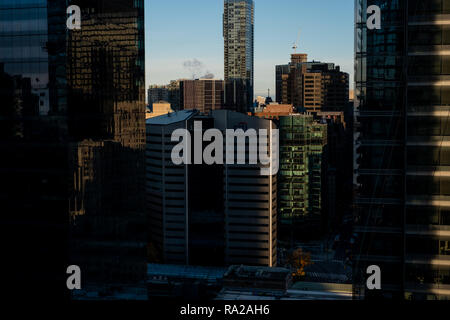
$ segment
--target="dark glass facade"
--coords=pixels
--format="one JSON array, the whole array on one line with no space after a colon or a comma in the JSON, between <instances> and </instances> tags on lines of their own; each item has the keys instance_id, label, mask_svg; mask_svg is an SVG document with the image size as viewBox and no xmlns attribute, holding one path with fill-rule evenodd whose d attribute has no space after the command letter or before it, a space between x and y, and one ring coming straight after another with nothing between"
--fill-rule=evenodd
<instances>
[{"instance_id":1,"label":"dark glass facade","mask_svg":"<svg viewBox=\"0 0 450 320\"><path fill-rule=\"evenodd\" d=\"M450 163L448 122L450 114L450 88L448 64L449 27L450 1L442 0L425 1L411 0L371 1L356 0L356 17L355 44L356 66L355 111L357 123L355 135L357 195L355 199L355 230L358 234L354 265L355 292L359 298L378 296L406 299L448 299L450 295L448 244L450 239L449 206ZM382 292L365 290L366 267L374 264L380 266L382 271ZM368 30L366 9L371 5L378 5L381 9L381 29Z\"/></svg>"},{"instance_id":2,"label":"dark glass facade","mask_svg":"<svg viewBox=\"0 0 450 320\"><path fill-rule=\"evenodd\" d=\"M61 297L69 294L66 285L66 268L72 264L81 266L83 286L123 283L136 284L146 276L145 249L147 231L144 216L144 180L145 111L144 56L144 21L143 0L87 1L37 0L7 0L0 3L0 73L2 104L0 108L0 148L2 156L0 163L1 234L6 272L9 288L21 295L30 290L30 284L43 290L43 296ZM68 5L78 5L81 9L81 30L68 30L66 26Z\"/></svg>"}]
</instances>

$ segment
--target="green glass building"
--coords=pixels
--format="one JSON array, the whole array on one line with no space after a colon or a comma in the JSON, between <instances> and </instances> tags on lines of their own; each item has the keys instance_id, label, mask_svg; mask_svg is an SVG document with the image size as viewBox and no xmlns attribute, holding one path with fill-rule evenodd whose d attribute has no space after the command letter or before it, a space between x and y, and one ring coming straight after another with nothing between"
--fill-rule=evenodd
<instances>
[{"instance_id":1,"label":"green glass building","mask_svg":"<svg viewBox=\"0 0 450 320\"><path fill-rule=\"evenodd\" d=\"M312 115L297 114L280 118L279 122L280 136L280 164L278 190L278 198L280 230L280 241L294 241L310 234L316 233L320 227L322 206L322 171L324 153L327 142L327 125L315 122Z\"/></svg>"}]
</instances>

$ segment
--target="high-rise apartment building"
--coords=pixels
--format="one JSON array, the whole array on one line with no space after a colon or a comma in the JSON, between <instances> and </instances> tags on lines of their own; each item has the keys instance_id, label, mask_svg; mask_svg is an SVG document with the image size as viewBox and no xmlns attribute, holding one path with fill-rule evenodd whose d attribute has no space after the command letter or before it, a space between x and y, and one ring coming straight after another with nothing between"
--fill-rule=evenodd
<instances>
[{"instance_id":1,"label":"high-rise apartment building","mask_svg":"<svg viewBox=\"0 0 450 320\"><path fill-rule=\"evenodd\" d=\"M118 0L70 1L82 9L82 29L67 30L67 0L39 0L27 1L5 0L0 5L0 73L2 106L0 110L0 149L3 156L0 161L1 237L7 248L1 247L6 289L10 295L29 293L30 283L40 288L39 296L60 298L68 294L66 283L68 266L74 264L82 267L83 285L98 284L137 283L145 278L146 242L143 193L145 129L144 46L144 1ZM43 97L48 97L48 108L43 102Z\"/></svg>"},{"instance_id":2,"label":"high-rise apartment building","mask_svg":"<svg viewBox=\"0 0 450 320\"><path fill-rule=\"evenodd\" d=\"M187 129L194 138L194 122L201 122L203 131L212 128L218 129L225 135L225 129L267 129L270 133L275 125L270 121L226 110L216 110L211 112L209 116L200 115L195 110L186 110L176 113L147 120L147 205L151 220L151 233L162 262L181 264L222 265L243 264L249 265L276 266L276 250L277 228L276 175L261 175L262 164L255 165L249 164L242 165L220 164L209 165L203 164L189 164L175 165L171 158L172 149L177 143L171 141L171 136L175 129Z\"/></svg>"},{"instance_id":3,"label":"high-rise apartment building","mask_svg":"<svg viewBox=\"0 0 450 320\"><path fill-rule=\"evenodd\" d=\"M254 0L224 0L223 26L224 46L224 70L225 80L227 83L237 81L239 85L245 86L243 91L239 93L245 95L241 98L245 104L248 112L253 103L254 77Z\"/></svg>"},{"instance_id":4,"label":"high-rise apartment building","mask_svg":"<svg viewBox=\"0 0 450 320\"><path fill-rule=\"evenodd\" d=\"M307 54L291 54L291 62L287 65L280 65L276 66L276 98L278 103L288 104L292 104L296 107L303 107L312 112L325 111L342 111L348 103L349 89L349 74L340 71L340 68L332 63L323 63L314 61L307 62Z\"/></svg>"},{"instance_id":5,"label":"high-rise apartment building","mask_svg":"<svg viewBox=\"0 0 450 320\"><path fill-rule=\"evenodd\" d=\"M290 65L288 64L286 65L277 65L276 68L276 96L275 101L281 104L282 102L287 100L287 97L283 98L283 92L287 93L287 88L283 88L283 85L287 85L287 81L286 81L289 76L290 70Z\"/></svg>"},{"instance_id":6,"label":"high-rise apartment building","mask_svg":"<svg viewBox=\"0 0 450 320\"><path fill-rule=\"evenodd\" d=\"M353 184L353 135L351 113L329 111L310 113L297 113L292 105L282 105L274 103L268 105L262 110L248 114L267 119L272 119L278 126L280 130L281 154L280 160L282 164L278 177L279 239L285 240L284 244L291 244L296 240L310 240L321 236L325 232L336 230L342 224L344 217L350 217L351 211ZM308 166L298 164L312 161L316 161L316 165ZM302 206L302 214L292 214L297 211ZM308 154L321 155L309 157ZM313 197L317 201L310 201Z\"/></svg>"},{"instance_id":7,"label":"high-rise apartment building","mask_svg":"<svg viewBox=\"0 0 450 320\"><path fill-rule=\"evenodd\" d=\"M303 75L306 71L306 67L304 65L307 61L307 54L291 54L291 62L285 65L278 65L275 67L276 71L276 103L292 104L296 107L300 107L303 106Z\"/></svg>"},{"instance_id":8,"label":"high-rise apartment building","mask_svg":"<svg viewBox=\"0 0 450 320\"><path fill-rule=\"evenodd\" d=\"M433 1L405 0L376 1L356 0L356 26L355 30L356 64L355 113L358 122L356 126L356 171L357 195L355 201L355 230L359 235L354 256L355 293L359 298L379 296L403 299L450 299L450 293L450 174L450 134L448 123L450 112L450 58L447 48L450 43L449 15L450 11L449 2L441 0ZM366 270L371 264L381 267L381 290L367 290L365 285L367 276ZM367 8L371 5L378 5L381 9L381 29L368 28Z\"/></svg>"},{"instance_id":9,"label":"high-rise apartment building","mask_svg":"<svg viewBox=\"0 0 450 320\"><path fill-rule=\"evenodd\" d=\"M324 90L322 80L322 74L319 72L309 72L304 74L303 73L302 86L302 95L303 107L307 110L313 112L321 111L324 104Z\"/></svg>"},{"instance_id":10,"label":"high-rise apartment building","mask_svg":"<svg viewBox=\"0 0 450 320\"><path fill-rule=\"evenodd\" d=\"M172 109L177 111L182 109L181 100L180 93L181 95L180 87L180 83L183 79L179 79L177 80L171 80L169 84L167 85L168 93L169 96L167 101L171 104Z\"/></svg>"},{"instance_id":11,"label":"high-rise apartment building","mask_svg":"<svg viewBox=\"0 0 450 320\"><path fill-rule=\"evenodd\" d=\"M315 234L319 234L322 220L322 195L324 168L326 168L325 153L325 147L327 143L327 125L317 123L312 115L298 114L294 114L287 116L281 116L279 120L280 140L280 170L278 176L278 192L279 234L282 239L289 242L307 238Z\"/></svg>"},{"instance_id":12,"label":"high-rise apartment building","mask_svg":"<svg viewBox=\"0 0 450 320\"><path fill-rule=\"evenodd\" d=\"M196 80L186 80L180 81L180 88L182 109L187 110L195 109L203 113L208 113L213 110L219 110L224 108L224 80L202 79L198 79Z\"/></svg>"}]
</instances>

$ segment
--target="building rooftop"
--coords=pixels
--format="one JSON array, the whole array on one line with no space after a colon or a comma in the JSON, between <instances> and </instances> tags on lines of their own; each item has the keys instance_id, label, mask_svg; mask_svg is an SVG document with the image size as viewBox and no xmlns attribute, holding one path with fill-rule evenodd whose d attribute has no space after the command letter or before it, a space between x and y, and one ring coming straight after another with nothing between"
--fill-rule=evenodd
<instances>
[{"instance_id":1,"label":"building rooftop","mask_svg":"<svg viewBox=\"0 0 450 320\"><path fill-rule=\"evenodd\" d=\"M149 125L167 125L187 120L198 113L198 111L196 110L182 110L184 111L179 111L160 116L159 116L152 118L146 120L146 124Z\"/></svg>"},{"instance_id":2,"label":"building rooftop","mask_svg":"<svg viewBox=\"0 0 450 320\"><path fill-rule=\"evenodd\" d=\"M196 78L194 79L186 79L181 81L224 81L223 79L213 78Z\"/></svg>"},{"instance_id":3,"label":"building rooftop","mask_svg":"<svg viewBox=\"0 0 450 320\"><path fill-rule=\"evenodd\" d=\"M320 301L329 300L353 300L352 286L351 284L347 285L341 284L298 282L285 292L267 290L263 291L252 289L242 290L230 289L224 288L214 300L316 300Z\"/></svg>"},{"instance_id":4,"label":"building rooftop","mask_svg":"<svg viewBox=\"0 0 450 320\"><path fill-rule=\"evenodd\" d=\"M148 300L148 290L144 283L139 287L132 287L122 286L118 287L103 285L84 287L80 290L74 290L72 294L72 300L92 300L96 301L101 300L108 301L112 300L121 301L144 301Z\"/></svg>"},{"instance_id":5,"label":"building rooftop","mask_svg":"<svg viewBox=\"0 0 450 320\"><path fill-rule=\"evenodd\" d=\"M265 113L292 113L294 112L294 108L293 105L289 104L270 104L262 111Z\"/></svg>"},{"instance_id":6,"label":"building rooftop","mask_svg":"<svg viewBox=\"0 0 450 320\"><path fill-rule=\"evenodd\" d=\"M195 266L177 265L155 264L148 264L147 273L149 281L150 280L172 278L195 279L205 280L213 282L217 281L218 279L222 279L227 269L222 267L211 267Z\"/></svg>"},{"instance_id":7,"label":"building rooftop","mask_svg":"<svg viewBox=\"0 0 450 320\"><path fill-rule=\"evenodd\" d=\"M257 266L231 266L225 274L224 277L227 278L251 278L257 280L269 279L276 280L285 280L286 276L290 274L289 270L285 268L255 267Z\"/></svg>"}]
</instances>

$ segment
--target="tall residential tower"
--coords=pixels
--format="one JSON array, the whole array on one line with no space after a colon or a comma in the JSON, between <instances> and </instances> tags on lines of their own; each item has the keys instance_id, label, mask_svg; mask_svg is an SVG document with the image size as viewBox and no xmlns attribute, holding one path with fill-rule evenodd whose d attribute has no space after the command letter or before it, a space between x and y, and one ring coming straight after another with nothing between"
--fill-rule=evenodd
<instances>
[{"instance_id":1,"label":"tall residential tower","mask_svg":"<svg viewBox=\"0 0 450 320\"><path fill-rule=\"evenodd\" d=\"M224 44L224 73L226 82L234 82L245 87L243 92L246 96L244 100L247 104L247 110L251 106L253 99L254 73L254 0L224 0L223 26ZM234 97L235 100L239 100L239 98Z\"/></svg>"}]
</instances>

